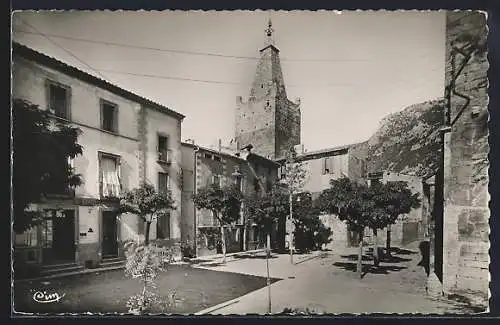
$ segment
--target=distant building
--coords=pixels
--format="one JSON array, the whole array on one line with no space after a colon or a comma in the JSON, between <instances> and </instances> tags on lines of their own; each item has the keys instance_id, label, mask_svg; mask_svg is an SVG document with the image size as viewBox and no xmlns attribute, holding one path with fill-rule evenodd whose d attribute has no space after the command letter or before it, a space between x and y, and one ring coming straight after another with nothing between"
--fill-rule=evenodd
<instances>
[{"instance_id":1,"label":"distant building","mask_svg":"<svg viewBox=\"0 0 500 325\"><path fill-rule=\"evenodd\" d=\"M182 191L182 240L184 245L192 247L197 256L211 255L221 252L221 248L215 240L214 234L218 235L220 231L218 222L210 211L195 209L192 197L198 190L213 184L221 186L232 184L237 184L244 195L268 191L277 178L277 172L279 165L273 161L253 153L250 146L238 151L217 150L201 147L185 141L182 145L183 184ZM265 241L265 234L260 232L251 219L247 219L242 212L240 220L233 225L226 228L226 237L227 253L263 248ZM283 241L276 237L283 236L276 228L272 235L273 248L277 248Z\"/></svg>"},{"instance_id":2,"label":"distant building","mask_svg":"<svg viewBox=\"0 0 500 325\"><path fill-rule=\"evenodd\" d=\"M78 127L82 132L77 141L83 148L83 155L77 156L72 163L75 172L82 175L83 183L74 192L65 190L48 196L44 202L34 206L46 213L46 219L39 225L20 235L15 235L15 248L16 258L35 265L67 264L71 266L94 265L122 258L124 253L122 243L127 240L139 240L144 237L143 224L136 215L117 215L118 198L122 192L137 187L144 181L153 185L160 191L170 189L175 200L180 202L181 192L179 181L181 157L181 123L184 116L168 108L132 93L41 53L19 44L13 43L13 97L26 100L52 113L53 118ZM151 228L150 237L180 241L181 235L180 216L180 206L171 213L170 219L161 220Z\"/></svg>"}]
</instances>

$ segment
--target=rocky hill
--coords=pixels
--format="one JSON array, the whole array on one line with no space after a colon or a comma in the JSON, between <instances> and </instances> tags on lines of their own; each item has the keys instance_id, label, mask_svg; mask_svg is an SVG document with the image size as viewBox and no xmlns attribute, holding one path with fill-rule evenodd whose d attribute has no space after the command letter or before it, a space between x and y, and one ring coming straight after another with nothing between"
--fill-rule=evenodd
<instances>
[{"instance_id":1,"label":"rocky hill","mask_svg":"<svg viewBox=\"0 0 500 325\"><path fill-rule=\"evenodd\" d=\"M354 150L359 155L363 155L366 159L367 172L384 171L397 172L420 177L433 174L437 171L441 149L439 129L442 127L445 101L440 99L412 105L399 112L391 114L382 120L378 129L367 141L358 145Z\"/></svg>"}]
</instances>

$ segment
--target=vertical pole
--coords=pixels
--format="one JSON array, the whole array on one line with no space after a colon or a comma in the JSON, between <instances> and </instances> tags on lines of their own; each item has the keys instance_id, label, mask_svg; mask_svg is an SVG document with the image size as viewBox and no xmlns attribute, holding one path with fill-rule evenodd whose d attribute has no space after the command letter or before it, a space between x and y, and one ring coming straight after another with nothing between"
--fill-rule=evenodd
<instances>
[{"instance_id":1,"label":"vertical pole","mask_svg":"<svg viewBox=\"0 0 500 325\"><path fill-rule=\"evenodd\" d=\"M359 277L361 278L362 276L362 263L363 245L363 235L364 229L361 228L359 231L359 244L358 242L359 248L357 266L357 272Z\"/></svg>"},{"instance_id":2,"label":"vertical pole","mask_svg":"<svg viewBox=\"0 0 500 325\"><path fill-rule=\"evenodd\" d=\"M271 314L271 283L270 278L269 261L270 249L269 245L269 241L268 240L268 245L266 251L267 249L266 255L266 259L267 277L268 297L268 313Z\"/></svg>"},{"instance_id":3,"label":"vertical pole","mask_svg":"<svg viewBox=\"0 0 500 325\"><path fill-rule=\"evenodd\" d=\"M290 229L289 240L290 258L290 262L292 265L294 264L293 259L293 233L292 229ZM292 191L290 191L289 201L290 215L290 222L293 222L293 205L292 207L293 202L293 198Z\"/></svg>"}]
</instances>

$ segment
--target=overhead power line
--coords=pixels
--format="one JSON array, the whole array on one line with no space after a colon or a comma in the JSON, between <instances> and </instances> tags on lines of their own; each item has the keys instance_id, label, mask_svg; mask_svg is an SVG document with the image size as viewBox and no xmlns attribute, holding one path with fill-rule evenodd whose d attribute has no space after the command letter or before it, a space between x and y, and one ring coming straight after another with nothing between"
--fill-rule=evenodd
<instances>
[{"instance_id":1,"label":"overhead power line","mask_svg":"<svg viewBox=\"0 0 500 325\"><path fill-rule=\"evenodd\" d=\"M112 73L130 75L140 77L159 79L174 80L178 80L183 81L204 83L221 84L232 85L251 86L253 83L243 83L226 81L208 80L191 78L177 77L161 75L153 74L135 73L131 72L121 71L106 69L99 69L100 71ZM286 87L325 87L323 86L332 87L346 87L355 86L352 84L344 84L338 83L340 84L333 84L311 85L299 85L287 84Z\"/></svg>"},{"instance_id":2,"label":"overhead power line","mask_svg":"<svg viewBox=\"0 0 500 325\"><path fill-rule=\"evenodd\" d=\"M39 35L43 36L50 42L56 46L64 51L76 60L97 74L102 78L107 81L109 79L104 76L97 70L79 58L77 56L67 49L51 39L51 38L40 31L35 27L32 25L21 19L20 19L23 23L31 28L36 31Z\"/></svg>"},{"instance_id":3,"label":"overhead power line","mask_svg":"<svg viewBox=\"0 0 500 325\"><path fill-rule=\"evenodd\" d=\"M140 77L169 80L176 80L189 82L193 82L214 84L250 86L252 83L243 83L227 81L210 80L182 77L178 77L162 75L152 74L138 73L105 69L94 68L61 45L51 39L51 37L58 37L56 36L48 36L53 34L42 33L35 27L21 19L22 22L37 32L32 34L34 34L42 36L85 66L107 81L110 78L103 76L101 72L105 72ZM351 87L356 86L356 84L342 83L335 83L333 84L307 85L299 85L287 84L286 87Z\"/></svg>"},{"instance_id":4,"label":"overhead power line","mask_svg":"<svg viewBox=\"0 0 500 325\"><path fill-rule=\"evenodd\" d=\"M156 47L143 46L120 43L114 42L93 40L82 38L72 37L60 35L45 33L17 30L16 32L19 33L37 35L46 36L73 41L88 43L127 48L160 52L180 54L203 56L207 56L216 57L237 59L252 60L257 60L261 59L260 57L228 55L219 53L201 52L181 50L160 48ZM298 59L280 58L281 61L310 62L369 62L372 60L362 59Z\"/></svg>"}]
</instances>

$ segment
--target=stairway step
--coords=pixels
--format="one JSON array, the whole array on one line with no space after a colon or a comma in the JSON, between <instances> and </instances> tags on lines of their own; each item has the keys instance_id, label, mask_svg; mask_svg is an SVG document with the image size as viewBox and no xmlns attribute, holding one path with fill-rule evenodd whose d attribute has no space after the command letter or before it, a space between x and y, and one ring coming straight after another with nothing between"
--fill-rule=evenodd
<instances>
[{"instance_id":1,"label":"stairway step","mask_svg":"<svg viewBox=\"0 0 500 325\"><path fill-rule=\"evenodd\" d=\"M103 257L102 263L106 262L110 262L121 261L125 260L124 258L120 257L108 257L110 258L105 257L104 259Z\"/></svg>"},{"instance_id":2,"label":"stairway step","mask_svg":"<svg viewBox=\"0 0 500 325\"><path fill-rule=\"evenodd\" d=\"M75 265L73 266L64 267L56 268L52 268L44 269L40 271L40 275L44 276L46 275L50 275L62 273L79 271L84 269L84 267L80 265Z\"/></svg>"},{"instance_id":3,"label":"stairway step","mask_svg":"<svg viewBox=\"0 0 500 325\"><path fill-rule=\"evenodd\" d=\"M52 264L42 265L41 268L43 270L50 270L63 269L65 268L77 266L78 265L74 262L68 262L66 263Z\"/></svg>"},{"instance_id":4,"label":"stairway step","mask_svg":"<svg viewBox=\"0 0 500 325\"><path fill-rule=\"evenodd\" d=\"M99 267L105 267L116 266L120 266L125 265L125 260L121 260L123 261L104 262L100 263Z\"/></svg>"}]
</instances>

